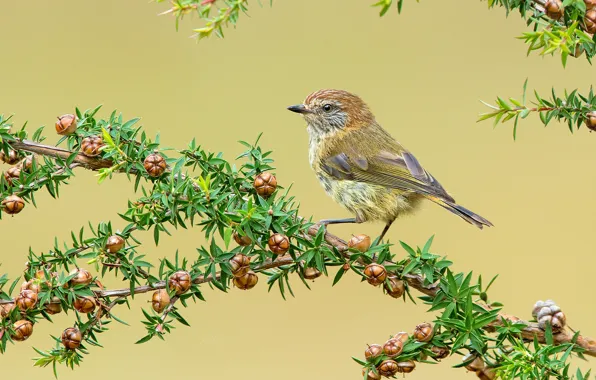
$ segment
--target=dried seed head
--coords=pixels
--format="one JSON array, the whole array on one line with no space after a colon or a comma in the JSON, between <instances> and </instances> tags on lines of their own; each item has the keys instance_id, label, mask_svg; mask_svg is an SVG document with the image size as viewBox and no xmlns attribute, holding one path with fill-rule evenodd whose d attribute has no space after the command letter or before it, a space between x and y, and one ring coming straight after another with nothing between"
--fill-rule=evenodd
<instances>
[{"instance_id":1,"label":"dried seed head","mask_svg":"<svg viewBox=\"0 0 596 380\"><path fill-rule=\"evenodd\" d=\"M17 214L23 210L25 204L24 200L20 197L16 195L9 195L1 202L4 212L11 215Z\"/></svg>"},{"instance_id":2,"label":"dried seed head","mask_svg":"<svg viewBox=\"0 0 596 380\"><path fill-rule=\"evenodd\" d=\"M409 338L409 336L407 332L399 332L393 336L393 339L397 339L401 341L403 345L405 345Z\"/></svg>"},{"instance_id":3,"label":"dried seed head","mask_svg":"<svg viewBox=\"0 0 596 380\"><path fill-rule=\"evenodd\" d=\"M303 273L304 278L309 280L313 280L321 276L322 273L317 268L311 267L306 267L308 268L304 268Z\"/></svg>"},{"instance_id":4,"label":"dried seed head","mask_svg":"<svg viewBox=\"0 0 596 380\"><path fill-rule=\"evenodd\" d=\"M389 277L388 281L389 282L384 284L384 288L387 294L394 298L398 298L402 297L405 291L405 285L403 281L394 276L391 277Z\"/></svg>"},{"instance_id":5,"label":"dried seed head","mask_svg":"<svg viewBox=\"0 0 596 380\"><path fill-rule=\"evenodd\" d=\"M59 116L57 121L55 125L56 131L59 135L70 135L75 132L77 127L77 123L76 116L71 114L64 114L66 115Z\"/></svg>"},{"instance_id":6,"label":"dried seed head","mask_svg":"<svg viewBox=\"0 0 596 380\"><path fill-rule=\"evenodd\" d=\"M463 362L467 362L470 361L465 367L467 370L475 372L477 371L481 371L484 367L484 362L482 358L483 357L477 356L471 353L467 355L462 359Z\"/></svg>"},{"instance_id":7,"label":"dried seed head","mask_svg":"<svg viewBox=\"0 0 596 380\"><path fill-rule=\"evenodd\" d=\"M410 360L409 361L399 362L398 365L398 372L401 373L410 373L414 370L416 366L414 361Z\"/></svg>"},{"instance_id":8,"label":"dried seed head","mask_svg":"<svg viewBox=\"0 0 596 380\"><path fill-rule=\"evenodd\" d=\"M12 311L15 307L15 303L13 302L10 303L0 304L0 319L3 319L7 317Z\"/></svg>"},{"instance_id":9,"label":"dried seed head","mask_svg":"<svg viewBox=\"0 0 596 380\"><path fill-rule=\"evenodd\" d=\"M545 4L544 3L545 14L549 17L555 20L556 20L560 19L563 15L564 11L563 10L562 2L559 0L547 0Z\"/></svg>"},{"instance_id":10,"label":"dried seed head","mask_svg":"<svg viewBox=\"0 0 596 380\"><path fill-rule=\"evenodd\" d=\"M241 236L238 232L235 231L233 234L233 237L236 243L241 246L247 246L251 244L252 244L252 239L246 235Z\"/></svg>"},{"instance_id":11,"label":"dried seed head","mask_svg":"<svg viewBox=\"0 0 596 380\"><path fill-rule=\"evenodd\" d=\"M275 176L268 172L264 172L257 175L253 183L254 188L259 195L265 198L269 197L270 195L274 193L277 187L277 181Z\"/></svg>"},{"instance_id":12,"label":"dried seed head","mask_svg":"<svg viewBox=\"0 0 596 380\"><path fill-rule=\"evenodd\" d=\"M38 294L31 290L22 290L15 300L17 306L21 311L25 311L30 310L34 308L38 300Z\"/></svg>"},{"instance_id":13,"label":"dried seed head","mask_svg":"<svg viewBox=\"0 0 596 380\"><path fill-rule=\"evenodd\" d=\"M75 268L68 274L70 275L74 275L74 277L69 282L71 286L82 285L88 285L93 281L93 277L90 273L90 272L85 269L81 268Z\"/></svg>"},{"instance_id":14,"label":"dried seed head","mask_svg":"<svg viewBox=\"0 0 596 380\"><path fill-rule=\"evenodd\" d=\"M234 285L238 288L243 290L247 290L251 289L256 285L258 281L258 277L256 273L252 271L247 272L247 273L240 277L235 277L233 280Z\"/></svg>"},{"instance_id":15,"label":"dried seed head","mask_svg":"<svg viewBox=\"0 0 596 380\"><path fill-rule=\"evenodd\" d=\"M496 372L494 368L489 367L485 367L481 370L476 372L477 377L481 379L482 380L491 380L495 379L496 375Z\"/></svg>"},{"instance_id":16,"label":"dried seed head","mask_svg":"<svg viewBox=\"0 0 596 380\"><path fill-rule=\"evenodd\" d=\"M31 321L23 319L15 322L12 326L14 332L11 336L12 339L16 341L24 341L29 338L32 334L33 330L33 325Z\"/></svg>"},{"instance_id":17,"label":"dried seed head","mask_svg":"<svg viewBox=\"0 0 596 380\"><path fill-rule=\"evenodd\" d=\"M432 324L428 323L424 323L417 325L414 331L413 335L414 339L420 342L427 342L431 340L433 336L434 333Z\"/></svg>"},{"instance_id":18,"label":"dried seed head","mask_svg":"<svg viewBox=\"0 0 596 380\"><path fill-rule=\"evenodd\" d=\"M74 309L81 313L90 313L94 311L96 306L96 303L94 298L89 296L86 296L82 297L77 297L74 302L73 305Z\"/></svg>"},{"instance_id":19,"label":"dried seed head","mask_svg":"<svg viewBox=\"0 0 596 380\"><path fill-rule=\"evenodd\" d=\"M592 111L588 113L587 113L585 121L585 123L588 129L589 129L592 131L596 131L596 111Z\"/></svg>"},{"instance_id":20,"label":"dried seed head","mask_svg":"<svg viewBox=\"0 0 596 380\"><path fill-rule=\"evenodd\" d=\"M384 344L383 349L384 354L388 356L390 358L394 358L398 356L402 352L403 348L403 344L401 340L395 339L390 339Z\"/></svg>"},{"instance_id":21,"label":"dried seed head","mask_svg":"<svg viewBox=\"0 0 596 380\"><path fill-rule=\"evenodd\" d=\"M584 25L586 32L590 33L591 34L595 34L596 32L596 9L591 9L586 12L584 19Z\"/></svg>"},{"instance_id":22,"label":"dried seed head","mask_svg":"<svg viewBox=\"0 0 596 380\"><path fill-rule=\"evenodd\" d=\"M104 146L102 136L88 136L83 139L81 143L81 151L85 156L92 157L98 156L101 153L100 148Z\"/></svg>"},{"instance_id":23,"label":"dried seed head","mask_svg":"<svg viewBox=\"0 0 596 380\"><path fill-rule=\"evenodd\" d=\"M272 252L276 255L282 255L286 253L290 247L290 243L289 239L285 234L276 233L270 236L268 243L268 246L271 252Z\"/></svg>"},{"instance_id":24,"label":"dried seed head","mask_svg":"<svg viewBox=\"0 0 596 380\"><path fill-rule=\"evenodd\" d=\"M367 278L368 283L374 286L378 286L382 284L386 279L387 273L385 269L382 265L376 263L372 263L367 265L364 271L364 274Z\"/></svg>"},{"instance_id":25,"label":"dried seed head","mask_svg":"<svg viewBox=\"0 0 596 380\"><path fill-rule=\"evenodd\" d=\"M170 290L174 290L176 295L180 295L184 293L190 289L191 285L191 278L189 273L185 271L177 271L169 277L168 281Z\"/></svg>"},{"instance_id":26,"label":"dried seed head","mask_svg":"<svg viewBox=\"0 0 596 380\"><path fill-rule=\"evenodd\" d=\"M4 176L9 185L13 185L14 181L19 179L20 177L21 171L20 167L17 166L13 166L4 172Z\"/></svg>"},{"instance_id":27,"label":"dried seed head","mask_svg":"<svg viewBox=\"0 0 596 380\"><path fill-rule=\"evenodd\" d=\"M366 360L370 360L375 358L379 356L383 353L383 347L377 344L373 344L368 346L368 347L365 351L365 356Z\"/></svg>"},{"instance_id":28,"label":"dried seed head","mask_svg":"<svg viewBox=\"0 0 596 380\"><path fill-rule=\"evenodd\" d=\"M165 289L161 289L154 292L152 298L152 307L156 313L162 313L165 309L170 303L170 298L168 293Z\"/></svg>"},{"instance_id":29,"label":"dried seed head","mask_svg":"<svg viewBox=\"0 0 596 380\"><path fill-rule=\"evenodd\" d=\"M167 164L163 156L158 153L152 153L145 158L143 165L148 174L152 177L159 177L164 173L167 168Z\"/></svg>"},{"instance_id":30,"label":"dried seed head","mask_svg":"<svg viewBox=\"0 0 596 380\"><path fill-rule=\"evenodd\" d=\"M115 253L121 250L125 245L125 241L121 236L115 235L113 235L108 238L106 243L105 250L109 253Z\"/></svg>"},{"instance_id":31,"label":"dried seed head","mask_svg":"<svg viewBox=\"0 0 596 380\"><path fill-rule=\"evenodd\" d=\"M65 348L69 350L74 350L80 347L82 340L82 333L76 328L72 327L64 330L61 337L61 341Z\"/></svg>"},{"instance_id":32,"label":"dried seed head","mask_svg":"<svg viewBox=\"0 0 596 380\"><path fill-rule=\"evenodd\" d=\"M371 243L371 239L370 236L364 234L360 234L354 236L349 240L348 245L349 248L353 248L361 252L367 252L370 247Z\"/></svg>"},{"instance_id":33,"label":"dried seed head","mask_svg":"<svg viewBox=\"0 0 596 380\"><path fill-rule=\"evenodd\" d=\"M246 274L250 269L250 258L243 254L235 254L229 261L230 268L234 277L240 277Z\"/></svg>"},{"instance_id":34,"label":"dried seed head","mask_svg":"<svg viewBox=\"0 0 596 380\"><path fill-rule=\"evenodd\" d=\"M382 376L389 377L394 376L398 371L398 363L393 360L385 360L377 368L379 372Z\"/></svg>"},{"instance_id":35,"label":"dried seed head","mask_svg":"<svg viewBox=\"0 0 596 380\"><path fill-rule=\"evenodd\" d=\"M59 313L62 311L62 307L60 301L58 297L52 297L51 301L44 306L44 308L45 312L51 315L54 315Z\"/></svg>"},{"instance_id":36,"label":"dried seed head","mask_svg":"<svg viewBox=\"0 0 596 380\"><path fill-rule=\"evenodd\" d=\"M30 290L36 292L34 293L39 293L40 289L40 285L39 281L31 280L30 280L22 283L21 287L21 291L24 290Z\"/></svg>"},{"instance_id":37,"label":"dried seed head","mask_svg":"<svg viewBox=\"0 0 596 380\"><path fill-rule=\"evenodd\" d=\"M9 149L7 154L2 150L0 150L0 161L1 161L7 164L12 165L16 164L19 160L18 154L15 150Z\"/></svg>"},{"instance_id":38,"label":"dried seed head","mask_svg":"<svg viewBox=\"0 0 596 380\"><path fill-rule=\"evenodd\" d=\"M374 372L371 368L366 375L366 380L379 380L381 379L381 375L377 372ZM366 369L363 369L362 374L364 376L366 372Z\"/></svg>"},{"instance_id":39,"label":"dried seed head","mask_svg":"<svg viewBox=\"0 0 596 380\"><path fill-rule=\"evenodd\" d=\"M446 347L442 347L435 346L431 347L431 349L432 354L433 358L438 359L443 359L450 355L450 350Z\"/></svg>"}]
</instances>

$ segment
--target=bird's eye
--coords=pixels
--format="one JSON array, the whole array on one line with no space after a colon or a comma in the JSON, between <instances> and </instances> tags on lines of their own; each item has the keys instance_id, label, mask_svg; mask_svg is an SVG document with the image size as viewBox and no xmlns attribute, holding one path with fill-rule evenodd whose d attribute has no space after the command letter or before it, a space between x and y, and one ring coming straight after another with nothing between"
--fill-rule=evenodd
<instances>
[{"instance_id":1,"label":"bird's eye","mask_svg":"<svg viewBox=\"0 0 596 380\"><path fill-rule=\"evenodd\" d=\"M330 112L332 108L333 107L329 104L325 104L323 107L323 110L326 112Z\"/></svg>"}]
</instances>

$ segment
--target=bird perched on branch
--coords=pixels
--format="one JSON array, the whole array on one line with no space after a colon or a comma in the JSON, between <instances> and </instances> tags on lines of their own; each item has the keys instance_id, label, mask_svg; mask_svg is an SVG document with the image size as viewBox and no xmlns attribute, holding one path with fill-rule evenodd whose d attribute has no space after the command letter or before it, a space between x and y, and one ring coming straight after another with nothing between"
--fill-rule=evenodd
<instances>
[{"instance_id":1,"label":"bird perched on branch","mask_svg":"<svg viewBox=\"0 0 596 380\"><path fill-rule=\"evenodd\" d=\"M342 90L326 89L312 93L305 99L304 103L287 107L291 111L302 114L307 123L307 130L309 134L309 155L310 163L326 192L337 202L356 216L354 218L321 220L320 224L359 223L378 220L386 223L380 237L382 239L396 218L401 215L414 211L424 197L457 215L469 223L479 228L493 225L488 220L457 204L436 179L425 170L412 153L407 150L379 125L368 107L358 96Z\"/></svg>"}]
</instances>

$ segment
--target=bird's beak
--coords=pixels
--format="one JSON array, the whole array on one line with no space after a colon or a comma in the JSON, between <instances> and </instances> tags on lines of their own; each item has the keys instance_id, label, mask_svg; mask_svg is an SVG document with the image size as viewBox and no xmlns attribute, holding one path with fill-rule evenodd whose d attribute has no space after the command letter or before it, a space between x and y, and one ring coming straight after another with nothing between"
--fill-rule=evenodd
<instances>
[{"instance_id":1,"label":"bird's beak","mask_svg":"<svg viewBox=\"0 0 596 380\"><path fill-rule=\"evenodd\" d=\"M300 104L298 105L294 105L287 107L287 109L293 112L303 114L312 113L312 111L311 111L304 106L306 105Z\"/></svg>"}]
</instances>

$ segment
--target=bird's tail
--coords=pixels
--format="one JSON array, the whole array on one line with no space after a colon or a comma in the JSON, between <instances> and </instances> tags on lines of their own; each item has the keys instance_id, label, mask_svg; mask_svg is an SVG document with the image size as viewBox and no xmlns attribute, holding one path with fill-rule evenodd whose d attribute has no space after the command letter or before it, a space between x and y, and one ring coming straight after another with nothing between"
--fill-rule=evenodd
<instances>
[{"instance_id":1,"label":"bird's tail","mask_svg":"<svg viewBox=\"0 0 596 380\"><path fill-rule=\"evenodd\" d=\"M437 197L429 196L428 199L436 203L447 210L457 215L469 223L472 224L481 229L485 226L494 226L491 222L479 215L457 204Z\"/></svg>"}]
</instances>

